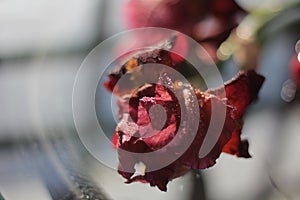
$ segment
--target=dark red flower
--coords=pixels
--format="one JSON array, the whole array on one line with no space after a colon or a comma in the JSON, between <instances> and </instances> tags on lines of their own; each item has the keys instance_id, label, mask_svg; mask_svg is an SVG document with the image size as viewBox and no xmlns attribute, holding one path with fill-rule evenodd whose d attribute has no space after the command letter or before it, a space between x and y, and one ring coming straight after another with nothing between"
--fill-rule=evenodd
<instances>
[{"instance_id":1,"label":"dark red flower","mask_svg":"<svg viewBox=\"0 0 300 200\"><path fill-rule=\"evenodd\" d=\"M170 78L165 72L160 75L156 84L146 84L138 89L130 96L125 95L120 98L118 104L120 108L119 115L120 121L114 133L118 136L117 145L119 157L119 166L118 171L123 177L127 179L127 183L138 181L150 183L151 186L156 186L163 191L167 190L167 183L173 179L183 175L190 169L204 169L213 166L220 155L223 152L246 158L250 157L248 150L248 142L240 137L243 124L242 118L249 104L254 101L264 80L264 78L253 71L239 73L235 78L225 84L225 91L220 89L209 90L203 92L190 86L181 85L177 85L174 79ZM199 152L207 133L212 115L212 106L216 106L216 109L226 109L225 121L219 137L210 151L205 157L199 157ZM182 119L191 115L198 110L193 107L192 100L185 101L184 107L181 102L182 99L190 99L189 93L196 94L196 104L200 111L199 118L189 118L190 124L198 124L198 128L192 142L182 154L177 155L177 149L185 145L188 138L192 137L191 129L188 125L182 129L179 128ZM177 159L167 165L152 171L145 171L139 175L134 174L136 164L142 162L146 168L151 165L162 162L166 157L177 156ZM142 154L153 152L165 148L161 156L150 157L126 153L125 151ZM162 115L160 109L164 110L165 115Z\"/></svg>"},{"instance_id":2,"label":"dark red flower","mask_svg":"<svg viewBox=\"0 0 300 200\"><path fill-rule=\"evenodd\" d=\"M177 76L170 71L165 73L160 67L155 70L146 64L162 64L172 68L176 68L172 55L168 50L153 48L153 49L136 53L117 71L109 75L109 79L105 84L106 88L118 96L119 117L120 121L113 136L113 142L118 151L119 159L119 173L130 183L135 181L148 182L152 186L156 186L163 191L167 190L166 186L169 181L184 174L191 169L203 169L213 166L222 152L228 153L241 157L249 158L248 142L240 137L243 123L242 118L247 106L256 99L264 78L253 71L242 72L232 80L226 83L224 88L209 90L203 92L183 83L179 84ZM211 120L215 120L218 124L224 119L224 125L210 150L203 158L198 155L207 135ZM212 119L212 110L213 106L218 111L225 110L224 118ZM140 162L145 165L146 169L142 174L135 174L135 165ZM176 157L158 169L152 170L151 166L158 165L169 157ZM150 157L144 154L155 152L164 149L160 154ZM193 124L197 124L197 129L193 130ZM183 69L187 69L186 62L184 66L180 65ZM140 87L140 82L147 83ZM186 147L182 152L182 146ZM191 94L195 94L194 98Z\"/></svg>"},{"instance_id":3,"label":"dark red flower","mask_svg":"<svg viewBox=\"0 0 300 200\"><path fill-rule=\"evenodd\" d=\"M204 47L210 53L212 58L215 58L215 53L220 44L228 37L231 32L239 23L246 13L234 0L160 0L156 1L140 0L129 0L124 10L126 20L129 28L150 27L160 27L167 28L181 32L188 35L202 44Z\"/></svg>"}]
</instances>

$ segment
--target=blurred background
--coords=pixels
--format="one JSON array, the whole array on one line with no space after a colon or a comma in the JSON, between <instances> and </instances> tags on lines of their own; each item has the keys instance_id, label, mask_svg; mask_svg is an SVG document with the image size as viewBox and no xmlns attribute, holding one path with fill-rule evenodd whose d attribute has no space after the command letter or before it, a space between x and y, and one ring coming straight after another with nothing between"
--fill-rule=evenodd
<instances>
[{"instance_id":1,"label":"blurred background","mask_svg":"<svg viewBox=\"0 0 300 200\"><path fill-rule=\"evenodd\" d=\"M296 43L300 38L300 2L296 0L283 0L251 1L241 0L235 1L246 13L229 35L216 46L215 59L225 80L231 79L240 69L254 68L266 77L258 102L251 106L245 117L243 137L249 140L252 159L239 159L222 153L215 166L206 170L192 172L171 182L168 186L168 192L164 193L146 184L136 183L127 185L118 173L96 161L87 151L81 143L77 134L73 119L72 108L72 91L77 71L87 54L102 41L115 34L137 25L130 25L123 11L130 1L126 0L69 0L65 1L49 0L29 0L22 2L14 0L2 0L0 4L0 184L0 199L16 200L23 199L33 200L52 199L101 199L130 200L135 199L180 200L184 199L223 200L265 200L300 199L300 161L299 157L300 133L300 100L298 80L294 69L299 63L291 63L292 58L299 53L300 48L295 50ZM114 130L114 121L106 125ZM214 26L215 21L208 21ZM155 0L156 3L164 0Z\"/></svg>"}]
</instances>

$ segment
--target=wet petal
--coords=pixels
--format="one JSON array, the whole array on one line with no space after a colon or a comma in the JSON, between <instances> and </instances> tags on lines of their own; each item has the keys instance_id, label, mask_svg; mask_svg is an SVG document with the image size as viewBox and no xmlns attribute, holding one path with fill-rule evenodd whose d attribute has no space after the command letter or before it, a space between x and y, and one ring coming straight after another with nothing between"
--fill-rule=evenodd
<instances>
[{"instance_id":1,"label":"wet petal","mask_svg":"<svg viewBox=\"0 0 300 200\"><path fill-rule=\"evenodd\" d=\"M215 95L221 97L226 97L227 103L229 105L235 108L236 114L236 118L240 118L244 113L245 112L248 105L252 102L256 100L257 98L258 93L264 81L264 77L260 75L259 75L254 71L252 70L244 72L240 72L236 77L229 81L224 84L225 88L225 90L221 89L216 89L207 91L207 92Z\"/></svg>"}]
</instances>

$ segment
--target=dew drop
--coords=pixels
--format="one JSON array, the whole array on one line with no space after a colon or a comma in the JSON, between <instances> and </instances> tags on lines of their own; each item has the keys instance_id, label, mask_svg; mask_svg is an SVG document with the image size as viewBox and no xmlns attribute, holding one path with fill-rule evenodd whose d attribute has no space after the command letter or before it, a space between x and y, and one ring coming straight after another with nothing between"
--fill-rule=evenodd
<instances>
[{"instance_id":1,"label":"dew drop","mask_svg":"<svg viewBox=\"0 0 300 200\"><path fill-rule=\"evenodd\" d=\"M82 194L80 198L83 199L90 199L90 196L86 194Z\"/></svg>"}]
</instances>

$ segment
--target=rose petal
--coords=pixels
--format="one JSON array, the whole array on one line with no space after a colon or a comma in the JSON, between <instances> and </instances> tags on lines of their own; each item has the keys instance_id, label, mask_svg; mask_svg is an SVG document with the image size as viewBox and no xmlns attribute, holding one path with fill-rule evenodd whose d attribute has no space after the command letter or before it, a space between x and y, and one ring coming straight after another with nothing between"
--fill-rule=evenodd
<instances>
[{"instance_id":1,"label":"rose petal","mask_svg":"<svg viewBox=\"0 0 300 200\"><path fill-rule=\"evenodd\" d=\"M244 113L246 109L249 104L257 99L257 96L260 89L264 81L264 77L260 75L259 75L254 71L252 70L244 72L240 72L236 77L229 81L224 84L225 86L225 90L226 94L225 94L223 89L218 89L210 90L206 91L211 94L213 94L220 97L226 97L227 99L227 104L235 108L236 112L236 118L240 118Z\"/></svg>"},{"instance_id":2,"label":"rose petal","mask_svg":"<svg viewBox=\"0 0 300 200\"><path fill-rule=\"evenodd\" d=\"M132 58L128 59L121 67L121 68L109 74L108 77L109 78L104 84L105 88L109 91L114 93L114 95L118 96L122 96L128 94L132 94L130 93L139 87L141 82L145 83L147 81L151 83L156 80L158 83L158 79L160 72L158 71L153 71L153 68L149 67L141 67L147 64L156 63L171 67L171 68L175 68L175 66L169 51L165 50L163 45L167 45L168 41L165 41L166 44L162 43L159 49L155 48L145 51L140 52ZM149 76L144 76L146 74Z\"/></svg>"},{"instance_id":3,"label":"rose petal","mask_svg":"<svg viewBox=\"0 0 300 200\"><path fill-rule=\"evenodd\" d=\"M239 120L233 119L231 113L233 108L229 107L221 100L214 96L210 96L206 97L201 97L204 99L199 99L199 101L203 101L200 110L200 114L199 129L195 139L189 148L181 158L181 161L185 164L189 166L193 169L204 169L213 166L216 162L216 160L220 155L224 146L230 139L233 131L240 127ZM207 132L210 123L211 117L211 110L212 102L215 107L220 110L225 108L227 111L223 129L222 130L221 134L215 133L216 135L212 137L216 139L216 143L207 155L203 158L199 158L199 152ZM214 119L217 123L223 119ZM213 140L209 142L214 142Z\"/></svg>"}]
</instances>

